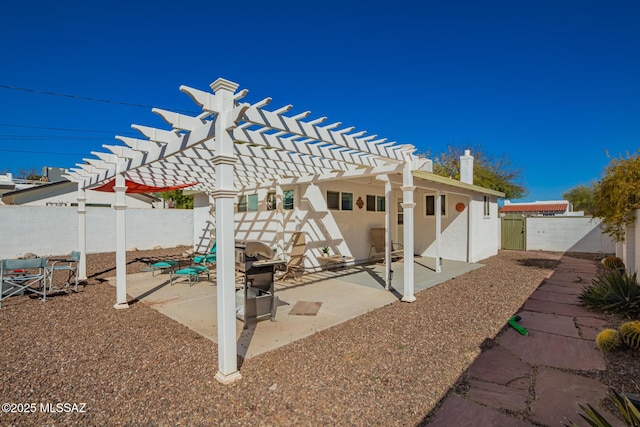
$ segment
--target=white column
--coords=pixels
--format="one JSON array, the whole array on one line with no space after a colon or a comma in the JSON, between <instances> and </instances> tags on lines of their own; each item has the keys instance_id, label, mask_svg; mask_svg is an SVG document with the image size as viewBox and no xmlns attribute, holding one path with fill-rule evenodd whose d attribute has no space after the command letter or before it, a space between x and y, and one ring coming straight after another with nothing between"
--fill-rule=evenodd
<instances>
[{"instance_id":1,"label":"white column","mask_svg":"<svg viewBox=\"0 0 640 427\"><path fill-rule=\"evenodd\" d=\"M391 255L392 247L392 206L391 183L388 175L382 175L375 178L379 180L384 181L385 185L385 290L390 290L392 279L391 275L392 273L391 264L392 260Z\"/></svg>"},{"instance_id":2,"label":"white column","mask_svg":"<svg viewBox=\"0 0 640 427\"><path fill-rule=\"evenodd\" d=\"M403 201L402 205L404 213L404 227L403 225L404 237L403 241L404 249L404 288L402 301L407 302L412 302L416 300L414 293L414 212L415 205L414 200L414 194L415 186L413 186L412 164L411 160L406 160L403 172L403 184L402 188L403 194Z\"/></svg>"},{"instance_id":3,"label":"white column","mask_svg":"<svg viewBox=\"0 0 640 427\"><path fill-rule=\"evenodd\" d=\"M215 232L216 228L216 209L215 200L212 195L208 193L209 211L209 218L208 220L210 224L211 229L209 233L208 240L206 246L205 252L209 251L212 249L216 236Z\"/></svg>"},{"instance_id":4,"label":"white column","mask_svg":"<svg viewBox=\"0 0 640 427\"><path fill-rule=\"evenodd\" d=\"M441 216L442 203L441 196L441 192L438 190L435 197L435 240L436 268L436 274L441 272Z\"/></svg>"},{"instance_id":5,"label":"white column","mask_svg":"<svg viewBox=\"0 0 640 427\"><path fill-rule=\"evenodd\" d=\"M125 179L123 174L118 172L115 176L115 186L113 187L115 192L115 203L114 207L116 214L116 304L113 306L117 309L121 309L128 308L126 289L126 270L127 268L126 261L126 192Z\"/></svg>"},{"instance_id":6,"label":"white column","mask_svg":"<svg viewBox=\"0 0 640 427\"><path fill-rule=\"evenodd\" d=\"M86 194L84 189L82 186L84 182L78 182L77 213L78 211L78 249L80 252L80 260L78 266L78 280L87 280L86 267Z\"/></svg>"},{"instance_id":7,"label":"white column","mask_svg":"<svg viewBox=\"0 0 640 427\"><path fill-rule=\"evenodd\" d=\"M238 84L222 79L218 79L210 85L219 103L219 110L216 118L214 147L215 155L211 161L215 169L216 187L211 193L215 200L216 211L217 281L218 360L218 371L214 377L223 384L228 384L241 378L237 365L236 332L235 279L235 241L234 202L237 192L234 186L234 166L237 160L234 154L234 143L228 131L233 125L231 114L234 104L233 96Z\"/></svg>"},{"instance_id":8,"label":"white column","mask_svg":"<svg viewBox=\"0 0 640 427\"><path fill-rule=\"evenodd\" d=\"M283 195L283 191L278 180L276 187L276 205L277 227L278 227L276 239L277 239L276 247L277 249L277 256L283 256L285 250L284 245L284 237L285 233L284 224L284 218Z\"/></svg>"}]
</instances>

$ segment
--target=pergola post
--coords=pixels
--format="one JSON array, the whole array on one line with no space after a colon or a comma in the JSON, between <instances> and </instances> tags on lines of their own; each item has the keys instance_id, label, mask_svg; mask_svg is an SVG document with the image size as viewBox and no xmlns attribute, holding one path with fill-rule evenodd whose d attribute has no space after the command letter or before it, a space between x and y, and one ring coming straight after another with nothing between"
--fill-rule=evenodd
<instances>
[{"instance_id":1,"label":"pergola post","mask_svg":"<svg viewBox=\"0 0 640 427\"><path fill-rule=\"evenodd\" d=\"M407 302L414 302L416 299L414 295L414 210L415 206L414 199L414 194L415 186L413 185L412 162L410 157L406 160L403 172L403 184L402 188L403 194L403 201L402 205L404 214L404 221L403 228L404 236L403 240L404 248L404 289L402 301Z\"/></svg>"},{"instance_id":2,"label":"pergola post","mask_svg":"<svg viewBox=\"0 0 640 427\"><path fill-rule=\"evenodd\" d=\"M391 182L387 174L376 177L379 180L384 181L385 185L385 255L384 253L385 261L385 290L390 290L392 279L392 270L391 265L392 259L391 255L392 249L392 218L391 214L392 198L392 189Z\"/></svg>"},{"instance_id":3,"label":"pergola post","mask_svg":"<svg viewBox=\"0 0 640 427\"><path fill-rule=\"evenodd\" d=\"M285 230L284 229L284 208L283 204L284 200L283 191L279 179L275 187L276 192L276 201L277 231L277 235L276 237L277 241L276 245L277 253L281 256L283 256L285 250L284 243Z\"/></svg>"},{"instance_id":4,"label":"pergola post","mask_svg":"<svg viewBox=\"0 0 640 427\"><path fill-rule=\"evenodd\" d=\"M231 115L234 105L234 93L238 85L224 79L218 79L210 85L218 102L215 126L214 156L211 161L215 169L216 187L211 193L215 201L216 211L216 236L217 254L216 258L217 270L217 311L218 333L218 371L214 377L223 384L228 384L241 378L237 365L236 332L235 279L235 239L234 202L237 192L234 185L234 168L237 158L234 154L234 142L228 130L234 126Z\"/></svg>"},{"instance_id":5,"label":"pergola post","mask_svg":"<svg viewBox=\"0 0 640 427\"><path fill-rule=\"evenodd\" d=\"M442 262L441 253L441 220L442 202L442 198L441 191L437 190L435 198L435 248L436 262L435 267L436 273L441 273L441 260Z\"/></svg>"},{"instance_id":6,"label":"pergola post","mask_svg":"<svg viewBox=\"0 0 640 427\"><path fill-rule=\"evenodd\" d=\"M83 182L79 180L78 185L77 207L78 217L78 249L80 252L80 258L78 266L78 280L87 280L86 267L86 193L83 187Z\"/></svg>"},{"instance_id":7,"label":"pergola post","mask_svg":"<svg viewBox=\"0 0 640 427\"><path fill-rule=\"evenodd\" d=\"M116 217L116 303L113 308L119 309L130 308L127 302L126 281L126 207L126 188L124 174L118 171L115 176L115 184L113 188L115 193L115 202L114 206Z\"/></svg>"}]
</instances>

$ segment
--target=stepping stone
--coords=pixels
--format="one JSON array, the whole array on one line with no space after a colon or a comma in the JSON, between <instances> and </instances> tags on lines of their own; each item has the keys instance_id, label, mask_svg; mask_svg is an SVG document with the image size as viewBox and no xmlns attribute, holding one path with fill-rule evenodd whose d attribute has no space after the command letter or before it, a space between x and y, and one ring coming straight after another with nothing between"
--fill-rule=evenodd
<instances>
[{"instance_id":1,"label":"stepping stone","mask_svg":"<svg viewBox=\"0 0 640 427\"><path fill-rule=\"evenodd\" d=\"M512 329L508 329L497 340L502 347L510 351L523 360L533 365L538 365L563 369L591 371L592 370L604 370L606 366L602 355L593 341L534 331L529 331L529 335L524 336Z\"/></svg>"},{"instance_id":2,"label":"stepping stone","mask_svg":"<svg viewBox=\"0 0 640 427\"><path fill-rule=\"evenodd\" d=\"M569 295L565 293L561 293L551 292L547 290L541 289L537 289L530 297L530 298L547 301L560 303L567 304L579 305L575 295Z\"/></svg>"},{"instance_id":3,"label":"stepping stone","mask_svg":"<svg viewBox=\"0 0 640 427\"><path fill-rule=\"evenodd\" d=\"M576 317L576 324L579 328L582 334L582 339L594 340L597 336L605 327L607 323L605 320L593 317Z\"/></svg>"},{"instance_id":4,"label":"stepping stone","mask_svg":"<svg viewBox=\"0 0 640 427\"><path fill-rule=\"evenodd\" d=\"M510 410L516 412L522 412L526 409L529 393L529 389L518 389L498 384L473 379L469 381L470 388L468 392L468 397L475 402L501 410Z\"/></svg>"},{"instance_id":5,"label":"stepping stone","mask_svg":"<svg viewBox=\"0 0 640 427\"><path fill-rule=\"evenodd\" d=\"M544 283L537 289L541 290L571 295L577 296L581 294L582 290L576 287L564 286Z\"/></svg>"},{"instance_id":6,"label":"stepping stone","mask_svg":"<svg viewBox=\"0 0 640 427\"><path fill-rule=\"evenodd\" d=\"M596 380L569 373L547 368L541 368L538 373L535 386L535 398L531 406L532 412L530 419L544 425L557 426L569 421L576 422L580 426L587 425L579 415L581 411L577 404L590 404L608 420L614 426L624 425L599 405L600 401L606 396L608 387Z\"/></svg>"},{"instance_id":7,"label":"stepping stone","mask_svg":"<svg viewBox=\"0 0 640 427\"><path fill-rule=\"evenodd\" d=\"M498 346L496 346L481 353L469 368L468 372L469 378L476 378L485 381L521 389L528 390L532 373L532 368L517 357L512 353Z\"/></svg>"},{"instance_id":8,"label":"stepping stone","mask_svg":"<svg viewBox=\"0 0 640 427\"><path fill-rule=\"evenodd\" d=\"M529 298L523 306L523 309L536 312L549 313L567 316L588 316L592 313L587 309L577 305L558 303L548 301L533 299Z\"/></svg>"},{"instance_id":9,"label":"stepping stone","mask_svg":"<svg viewBox=\"0 0 640 427\"><path fill-rule=\"evenodd\" d=\"M522 317L518 324L529 330L532 330L570 337L580 338L579 330L576 327L573 316L565 316L548 313L543 313L528 311L523 311L518 314Z\"/></svg>"},{"instance_id":10,"label":"stepping stone","mask_svg":"<svg viewBox=\"0 0 640 427\"><path fill-rule=\"evenodd\" d=\"M511 427L531 427L531 424L504 414L455 395L452 395L447 398L442 406L431 420L429 421L428 426L434 426L452 427L450 426L463 427L492 426Z\"/></svg>"}]
</instances>

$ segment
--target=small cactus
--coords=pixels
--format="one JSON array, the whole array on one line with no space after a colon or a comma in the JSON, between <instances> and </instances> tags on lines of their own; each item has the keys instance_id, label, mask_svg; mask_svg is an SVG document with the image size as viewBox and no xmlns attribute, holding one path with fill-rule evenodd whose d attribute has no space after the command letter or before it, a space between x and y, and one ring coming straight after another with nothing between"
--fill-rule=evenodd
<instances>
[{"instance_id":1,"label":"small cactus","mask_svg":"<svg viewBox=\"0 0 640 427\"><path fill-rule=\"evenodd\" d=\"M622 324L619 329L620 336L623 342L630 348L636 350L640 350L640 321L633 321Z\"/></svg>"},{"instance_id":2,"label":"small cactus","mask_svg":"<svg viewBox=\"0 0 640 427\"><path fill-rule=\"evenodd\" d=\"M603 351L608 352L613 351L619 348L621 344L621 337L620 332L614 329L603 329L597 336L595 341L598 348Z\"/></svg>"},{"instance_id":3,"label":"small cactus","mask_svg":"<svg viewBox=\"0 0 640 427\"><path fill-rule=\"evenodd\" d=\"M621 258L618 257L613 255L611 255L606 257L602 260L602 264L608 268L613 270L614 269L622 269L626 268Z\"/></svg>"}]
</instances>

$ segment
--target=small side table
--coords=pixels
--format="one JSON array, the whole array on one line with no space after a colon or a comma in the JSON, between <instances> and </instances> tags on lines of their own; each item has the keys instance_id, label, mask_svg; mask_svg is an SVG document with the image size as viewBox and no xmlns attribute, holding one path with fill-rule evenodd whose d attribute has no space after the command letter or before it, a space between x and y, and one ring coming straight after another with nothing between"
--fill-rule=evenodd
<instances>
[{"instance_id":1,"label":"small side table","mask_svg":"<svg viewBox=\"0 0 640 427\"><path fill-rule=\"evenodd\" d=\"M344 267L345 263L354 259L355 258L347 256L339 255L323 255L317 258L325 262L327 270L331 270L331 266L335 271L340 266Z\"/></svg>"}]
</instances>

